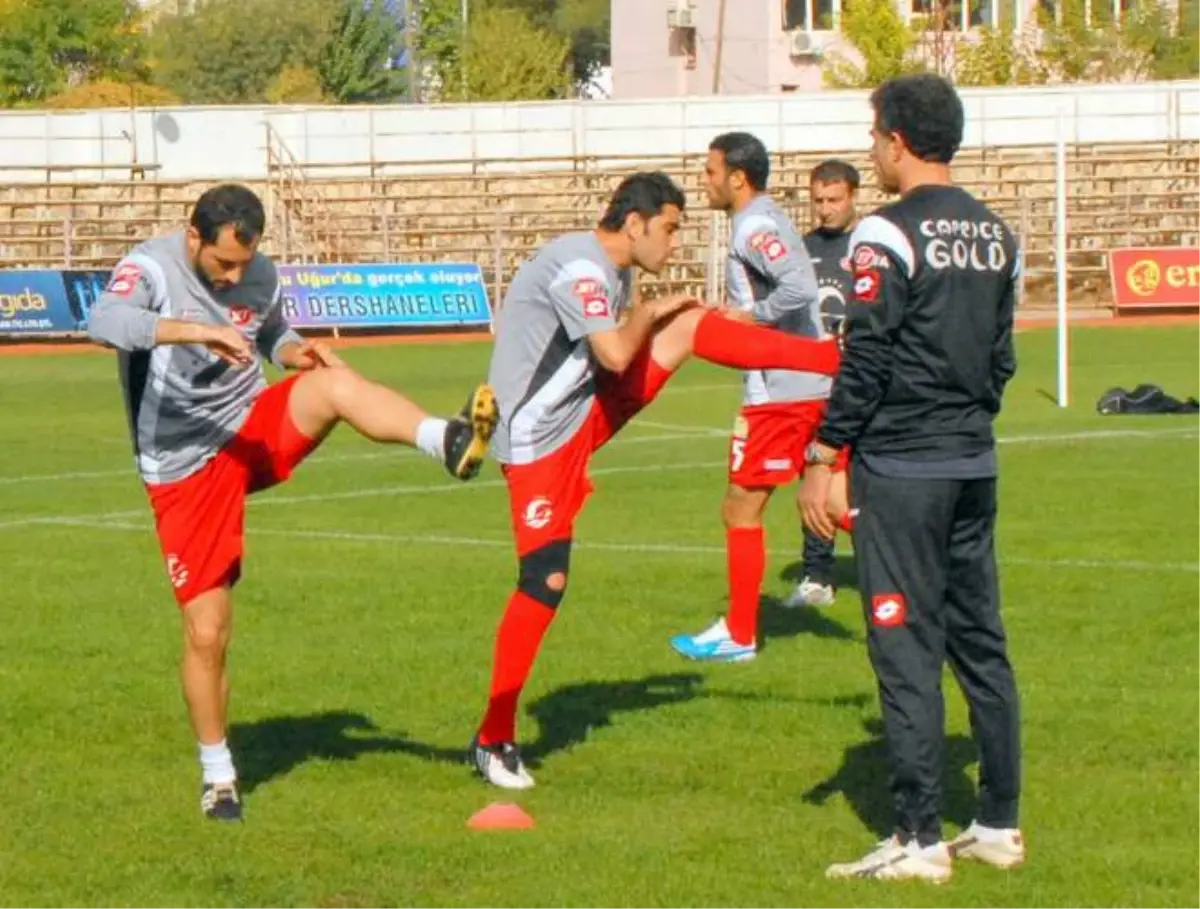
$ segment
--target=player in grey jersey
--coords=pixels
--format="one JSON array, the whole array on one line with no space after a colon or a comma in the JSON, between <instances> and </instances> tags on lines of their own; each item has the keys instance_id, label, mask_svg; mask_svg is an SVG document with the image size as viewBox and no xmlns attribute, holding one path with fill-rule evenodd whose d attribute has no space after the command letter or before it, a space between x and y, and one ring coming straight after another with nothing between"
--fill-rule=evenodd
<instances>
[{"instance_id":1,"label":"player in grey jersey","mask_svg":"<svg viewBox=\"0 0 1200 909\"><path fill-rule=\"evenodd\" d=\"M721 508L725 526L729 603L727 613L700 633L674 635L670 645L685 658L708 662L740 662L756 658L760 596L766 561L764 512L776 489L793 481L801 471L804 452L821 420L831 381L828 376L809 371L752 370L745 373L743 405L737 417L731 439L727 490ZM709 207L730 212L732 222L726 271L726 300L732 318L812 339L826 336L820 318L818 283L804 243L789 219L766 194L771 160L760 139L742 131L719 135L711 142L705 170Z\"/></svg>"},{"instance_id":2,"label":"player in grey jersey","mask_svg":"<svg viewBox=\"0 0 1200 909\"><path fill-rule=\"evenodd\" d=\"M487 384L476 387L462 413L449 420L430 417L410 400L355 373L321 341L306 341L290 329L283 314L275 265L257 250L265 220L261 201L246 187L222 184L207 191L197 200L188 229L142 243L120 262L90 317L88 332L93 340L119 350L120 373L138 469L147 489L166 566L183 617L182 685L199 748L202 775L201 810L215 820L241 820L242 810L233 760L226 741L228 681L224 664L231 631L231 591L241 575L245 496L284 481L340 421L375 441L413 446L443 462L451 474L465 481L478 473L497 420L494 396ZM268 386L262 359L300 373Z\"/></svg>"},{"instance_id":3,"label":"player in grey jersey","mask_svg":"<svg viewBox=\"0 0 1200 909\"><path fill-rule=\"evenodd\" d=\"M566 588L574 522L592 489L587 474L590 457L656 396L671 375L692 355L736 369L792 369L834 374L838 363L838 346L735 321L690 299L675 297L633 304L634 268L658 274L678 246L678 230L685 200L681 190L663 173L638 173L620 183L596 230L565 235L547 244L517 272L499 314L489 381L495 386L501 417L492 448L507 481L519 565L518 581L498 630L490 700L470 755L477 770L488 782L511 789L534 785L514 742L517 701Z\"/></svg>"}]
</instances>

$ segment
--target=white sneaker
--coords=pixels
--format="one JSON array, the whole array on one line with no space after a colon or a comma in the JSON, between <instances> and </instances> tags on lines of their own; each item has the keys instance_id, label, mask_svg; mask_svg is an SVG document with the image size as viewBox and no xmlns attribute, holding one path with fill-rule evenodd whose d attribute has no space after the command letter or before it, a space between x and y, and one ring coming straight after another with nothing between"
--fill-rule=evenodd
<instances>
[{"instance_id":1,"label":"white sneaker","mask_svg":"<svg viewBox=\"0 0 1200 909\"><path fill-rule=\"evenodd\" d=\"M491 784L505 789L522 790L534 787L535 781L522 762L519 750L513 742L504 742L488 746L481 745L477 740L473 740L470 747L471 758L477 773Z\"/></svg>"},{"instance_id":2,"label":"white sneaker","mask_svg":"<svg viewBox=\"0 0 1200 909\"><path fill-rule=\"evenodd\" d=\"M1014 868L1024 862L1026 855L1025 845L1020 829L1006 829L990 828L973 821L968 828L960 833L949 845L950 852L955 859L972 859L997 868L1006 869Z\"/></svg>"},{"instance_id":3,"label":"white sneaker","mask_svg":"<svg viewBox=\"0 0 1200 909\"><path fill-rule=\"evenodd\" d=\"M829 607L835 602L835 591L832 585L822 584L806 576L797 586L785 603L787 608L795 608L804 606L819 607Z\"/></svg>"},{"instance_id":4,"label":"white sneaker","mask_svg":"<svg viewBox=\"0 0 1200 909\"><path fill-rule=\"evenodd\" d=\"M733 640L729 632L725 618L721 617L706 630L695 635L682 634L673 636L670 640L670 644L674 650L688 659L706 662L742 662L755 659L757 650L755 640L747 644L740 644Z\"/></svg>"},{"instance_id":5,"label":"white sneaker","mask_svg":"<svg viewBox=\"0 0 1200 909\"><path fill-rule=\"evenodd\" d=\"M855 862L834 864L827 868L826 877L832 879L865 878L881 880L896 880L917 879L936 884L948 882L952 875L952 861L950 852L944 841L927 847L920 847L914 839L907 844L901 844L895 835L879 843L875 849L863 858Z\"/></svg>"}]
</instances>

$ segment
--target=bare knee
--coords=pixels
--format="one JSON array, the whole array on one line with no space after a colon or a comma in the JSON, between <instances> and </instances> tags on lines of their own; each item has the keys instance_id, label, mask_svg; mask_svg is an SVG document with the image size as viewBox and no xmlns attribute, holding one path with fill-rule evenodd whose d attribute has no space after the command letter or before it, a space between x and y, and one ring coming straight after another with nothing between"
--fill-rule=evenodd
<instances>
[{"instance_id":1,"label":"bare knee","mask_svg":"<svg viewBox=\"0 0 1200 909\"><path fill-rule=\"evenodd\" d=\"M185 645L190 654L212 665L222 665L231 635L231 615L226 593L222 592L218 595L207 595L192 602L184 612L184 625Z\"/></svg>"},{"instance_id":2,"label":"bare knee","mask_svg":"<svg viewBox=\"0 0 1200 909\"><path fill-rule=\"evenodd\" d=\"M763 513L771 491L767 489L748 489L731 484L722 503L722 518L726 529L761 527Z\"/></svg>"},{"instance_id":3,"label":"bare knee","mask_svg":"<svg viewBox=\"0 0 1200 909\"><path fill-rule=\"evenodd\" d=\"M341 418L347 413L355 398L361 390L362 378L350 368L341 367L319 370L312 375L320 379L322 396L333 416Z\"/></svg>"}]
</instances>

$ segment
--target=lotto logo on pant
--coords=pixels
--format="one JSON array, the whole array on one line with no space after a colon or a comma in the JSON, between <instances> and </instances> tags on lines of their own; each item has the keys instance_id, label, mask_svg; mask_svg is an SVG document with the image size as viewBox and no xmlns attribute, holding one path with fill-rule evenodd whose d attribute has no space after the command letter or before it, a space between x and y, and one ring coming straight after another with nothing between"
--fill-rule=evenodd
<instances>
[{"instance_id":1,"label":"lotto logo on pant","mask_svg":"<svg viewBox=\"0 0 1200 909\"><path fill-rule=\"evenodd\" d=\"M872 596L871 613L871 622L876 627L893 627L903 625L906 618L907 610L905 598L897 593L886 593Z\"/></svg>"}]
</instances>

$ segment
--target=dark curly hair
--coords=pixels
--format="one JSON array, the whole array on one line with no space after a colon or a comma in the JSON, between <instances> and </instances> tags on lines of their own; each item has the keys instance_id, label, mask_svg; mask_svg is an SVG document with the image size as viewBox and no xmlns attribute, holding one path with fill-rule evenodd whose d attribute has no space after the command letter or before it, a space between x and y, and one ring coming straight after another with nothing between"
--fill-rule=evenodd
<instances>
[{"instance_id":1,"label":"dark curly hair","mask_svg":"<svg viewBox=\"0 0 1200 909\"><path fill-rule=\"evenodd\" d=\"M936 74L924 73L891 79L876 88L871 97L877 129L886 134L899 134L914 155L924 161L949 164L961 146L964 127L964 109L960 98L950 82Z\"/></svg>"},{"instance_id":2,"label":"dark curly hair","mask_svg":"<svg viewBox=\"0 0 1200 909\"><path fill-rule=\"evenodd\" d=\"M602 229L613 232L620 231L631 214L638 214L647 220L660 214L665 206L673 205L682 212L686 204L684 193L668 175L662 172L638 172L625 178L615 190L599 223Z\"/></svg>"}]
</instances>

